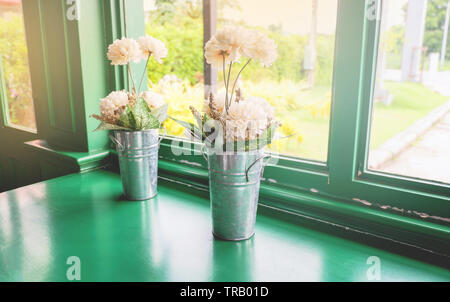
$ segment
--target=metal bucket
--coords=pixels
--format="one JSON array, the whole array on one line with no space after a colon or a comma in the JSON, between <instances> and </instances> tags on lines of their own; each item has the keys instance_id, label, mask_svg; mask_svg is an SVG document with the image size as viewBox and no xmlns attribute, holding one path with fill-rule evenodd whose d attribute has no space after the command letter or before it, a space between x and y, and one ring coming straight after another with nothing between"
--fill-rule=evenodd
<instances>
[{"instance_id":1,"label":"metal bucket","mask_svg":"<svg viewBox=\"0 0 450 302\"><path fill-rule=\"evenodd\" d=\"M153 130L135 131L114 131L110 137L116 145L119 161L121 178L125 197L130 200L144 200L152 198L157 194L158 153L160 140L158 138L159 129L151 129Z\"/></svg>"},{"instance_id":2,"label":"metal bucket","mask_svg":"<svg viewBox=\"0 0 450 302\"><path fill-rule=\"evenodd\" d=\"M253 236L259 195L260 181L263 171L264 166L261 160L265 157L262 149L253 151L243 152L223 152L223 154L217 154L213 151L207 149L207 157L209 172L209 182L213 233L216 238L225 240L238 241L247 239Z\"/></svg>"}]
</instances>

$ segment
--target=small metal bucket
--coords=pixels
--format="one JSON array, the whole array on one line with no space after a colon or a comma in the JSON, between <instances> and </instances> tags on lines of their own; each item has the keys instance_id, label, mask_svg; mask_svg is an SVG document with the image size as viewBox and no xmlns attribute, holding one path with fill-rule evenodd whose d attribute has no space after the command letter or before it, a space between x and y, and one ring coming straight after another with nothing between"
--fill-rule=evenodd
<instances>
[{"instance_id":1,"label":"small metal bucket","mask_svg":"<svg viewBox=\"0 0 450 302\"><path fill-rule=\"evenodd\" d=\"M115 144L119 159L120 171L124 193L126 198L130 200L144 200L152 198L157 194L158 153L160 140L158 138L159 129L151 129L153 130L135 131L121 131L123 130L114 131L110 137Z\"/></svg>"},{"instance_id":2,"label":"small metal bucket","mask_svg":"<svg viewBox=\"0 0 450 302\"><path fill-rule=\"evenodd\" d=\"M209 173L209 182L213 233L216 238L225 240L236 241L244 240L253 236L259 195L260 181L264 167L262 160L265 157L262 149L253 151L243 152L223 152L223 154L216 154L214 151L207 149L207 158L204 156L208 163Z\"/></svg>"}]
</instances>

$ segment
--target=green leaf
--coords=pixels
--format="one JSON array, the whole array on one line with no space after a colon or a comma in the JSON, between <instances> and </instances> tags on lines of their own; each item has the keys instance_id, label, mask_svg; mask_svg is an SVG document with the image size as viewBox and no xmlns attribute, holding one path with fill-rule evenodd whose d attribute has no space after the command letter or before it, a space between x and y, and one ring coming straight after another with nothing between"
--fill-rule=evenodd
<instances>
[{"instance_id":1,"label":"green leaf","mask_svg":"<svg viewBox=\"0 0 450 302\"><path fill-rule=\"evenodd\" d=\"M202 134L202 130L193 124L191 123L180 120L170 117L169 118L173 120L182 126L187 130L188 130L191 135L192 136L203 141Z\"/></svg>"},{"instance_id":2,"label":"green leaf","mask_svg":"<svg viewBox=\"0 0 450 302\"><path fill-rule=\"evenodd\" d=\"M122 113L119 120L119 126L126 128L130 130L136 130L136 123L134 115L129 105L127 105L125 109Z\"/></svg>"},{"instance_id":3,"label":"green leaf","mask_svg":"<svg viewBox=\"0 0 450 302\"><path fill-rule=\"evenodd\" d=\"M151 112L154 117L156 117L161 124L167 119L168 115L168 105L166 102L164 105L160 107L155 109Z\"/></svg>"},{"instance_id":4,"label":"green leaf","mask_svg":"<svg viewBox=\"0 0 450 302\"><path fill-rule=\"evenodd\" d=\"M156 129L160 127L160 121L152 114L150 109L148 105L144 99L140 98L136 101L136 105L131 109L135 122L135 128L134 130L138 131L143 130Z\"/></svg>"},{"instance_id":5,"label":"green leaf","mask_svg":"<svg viewBox=\"0 0 450 302\"><path fill-rule=\"evenodd\" d=\"M128 128L122 127L117 125L104 122L101 122L99 126L93 131L95 132L105 130L129 130Z\"/></svg>"}]
</instances>

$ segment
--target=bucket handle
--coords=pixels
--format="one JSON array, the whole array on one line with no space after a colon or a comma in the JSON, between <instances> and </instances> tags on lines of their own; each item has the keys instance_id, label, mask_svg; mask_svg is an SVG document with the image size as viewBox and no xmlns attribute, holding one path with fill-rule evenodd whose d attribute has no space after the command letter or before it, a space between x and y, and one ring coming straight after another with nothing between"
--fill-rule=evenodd
<instances>
[{"instance_id":1,"label":"bucket handle","mask_svg":"<svg viewBox=\"0 0 450 302\"><path fill-rule=\"evenodd\" d=\"M201 149L201 153L206 162L208 163L208 160L205 154L205 145L202 145Z\"/></svg>"},{"instance_id":2,"label":"bucket handle","mask_svg":"<svg viewBox=\"0 0 450 302\"><path fill-rule=\"evenodd\" d=\"M124 146L123 146L110 132L109 137L113 142L115 144L119 147L119 152L121 152L125 150ZM158 144L159 147L161 142L163 140L165 135L167 135L167 130L164 128L163 128L165 133L159 137Z\"/></svg>"},{"instance_id":3,"label":"bucket handle","mask_svg":"<svg viewBox=\"0 0 450 302\"><path fill-rule=\"evenodd\" d=\"M269 155L265 155L257 159L247 168L246 173L246 181L249 182L249 178L248 174L250 170L257 162L266 158L268 158L271 156Z\"/></svg>"},{"instance_id":4,"label":"bucket handle","mask_svg":"<svg viewBox=\"0 0 450 302\"><path fill-rule=\"evenodd\" d=\"M164 134L162 135L160 135L158 142L158 146L160 149L160 144L164 138L166 135L167 137L167 130L164 126L164 128L160 128L164 130Z\"/></svg>"},{"instance_id":5,"label":"bucket handle","mask_svg":"<svg viewBox=\"0 0 450 302\"><path fill-rule=\"evenodd\" d=\"M113 142L115 144L116 144L119 150L117 151L121 152L125 150L124 146L123 146L110 132L109 137Z\"/></svg>"}]
</instances>

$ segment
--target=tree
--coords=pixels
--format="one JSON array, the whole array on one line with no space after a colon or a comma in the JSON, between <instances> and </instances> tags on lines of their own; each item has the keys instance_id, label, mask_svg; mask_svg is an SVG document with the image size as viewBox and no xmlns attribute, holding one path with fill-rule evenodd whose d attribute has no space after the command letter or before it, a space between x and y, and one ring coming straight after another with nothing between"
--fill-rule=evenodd
<instances>
[{"instance_id":1,"label":"tree","mask_svg":"<svg viewBox=\"0 0 450 302\"><path fill-rule=\"evenodd\" d=\"M424 46L428 47L428 53L435 52L440 53L441 49L446 15L448 0L434 0L432 1L428 1L427 15L426 20L426 25L424 37ZM447 47L446 56L447 59L450 59L450 47ZM450 31L447 39L450 40Z\"/></svg>"}]
</instances>

